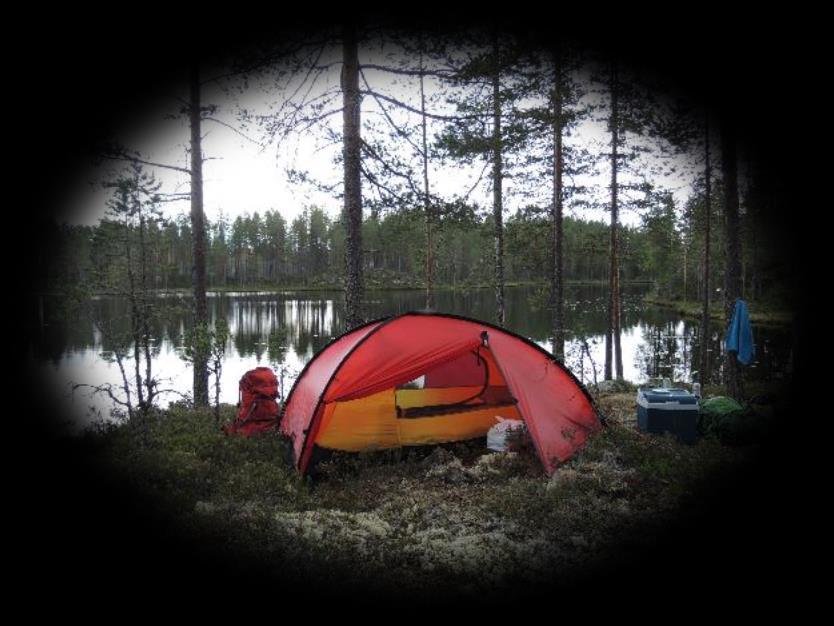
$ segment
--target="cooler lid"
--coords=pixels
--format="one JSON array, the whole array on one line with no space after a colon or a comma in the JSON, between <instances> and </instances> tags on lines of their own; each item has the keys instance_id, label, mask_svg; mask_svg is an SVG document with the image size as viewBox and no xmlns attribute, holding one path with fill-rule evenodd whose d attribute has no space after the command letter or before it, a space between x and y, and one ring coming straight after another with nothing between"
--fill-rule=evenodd
<instances>
[{"instance_id":1,"label":"cooler lid","mask_svg":"<svg viewBox=\"0 0 834 626\"><path fill-rule=\"evenodd\" d=\"M650 404L661 404L670 403L692 405L697 404L697 398L690 392L681 388L647 388L638 390L638 402L642 400L641 403Z\"/></svg>"}]
</instances>

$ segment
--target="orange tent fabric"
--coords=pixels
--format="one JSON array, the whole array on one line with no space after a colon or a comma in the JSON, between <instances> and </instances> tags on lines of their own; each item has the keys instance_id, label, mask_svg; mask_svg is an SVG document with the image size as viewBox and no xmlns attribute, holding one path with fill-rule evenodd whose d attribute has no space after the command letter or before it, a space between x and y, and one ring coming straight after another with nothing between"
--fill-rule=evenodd
<instances>
[{"instance_id":1,"label":"orange tent fabric","mask_svg":"<svg viewBox=\"0 0 834 626\"><path fill-rule=\"evenodd\" d=\"M524 419L545 470L551 475L557 465L569 459L602 424L590 395L572 374L550 354L527 339L485 322L454 315L413 312L368 323L332 341L307 364L290 392L281 417L280 431L292 439L295 462L301 473L306 471L314 446L346 450L361 450L452 441L485 435L497 416Z\"/></svg>"}]
</instances>

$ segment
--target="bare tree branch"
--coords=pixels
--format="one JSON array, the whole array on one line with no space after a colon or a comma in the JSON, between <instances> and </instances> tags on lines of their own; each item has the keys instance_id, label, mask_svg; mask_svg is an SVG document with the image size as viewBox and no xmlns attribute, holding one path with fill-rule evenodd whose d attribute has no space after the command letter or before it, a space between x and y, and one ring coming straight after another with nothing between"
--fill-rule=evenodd
<instances>
[{"instance_id":1,"label":"bare tree branch","mask_svg":"<svg viewBox=\"0 0 834 626\"><path fill-rule=\"evenodd\" d=\"M83 383L72 383L72 390L73 394L78 388L89 388L93 390L93 393L106 393L110 399L114 404L130 408L130 404L116 396L113 391L113 385L110 383L106 383L98 385Z\"/></svg>"},{"instance_id":2,"label":"bare tree branch","mask_svg":"<svg viewBox=\"0 0 834 626\"><path fill-rule=\"evenodd\" d=\"M444 121L463 121L469 119L486 119L492 116L489 114L476 114L461 116L449 116L436 114L422 111L407 104L397 99L369 90L359 92L364 95L370 95L379 98L418 115L424 115L429 118Z\"/></svg>"},{"instance_id":3,"label":"bare tree branch","mask_svg":"<svg viewBox=\"0 0 834 626\"><path fill-rule=\"evenodd\" d=\"M375 64L360 64L360 73L362 69L372 69L400 75L415 76L432 76L440 78L445 78L449 79L453 77L454 72L450 70L446 71L440 70L420 70L400 69L377 65Z\"/></svg>"},{"instance_id":4,"label":"bare tree branch","mask_svg":"<svg viewBox=\"0 0 834 626\"><path fill-rule=\"evenodd\" d=\"M392 120L387 111L380 101L379 97L371 88L360 65L359 72L365 85L368 89L368 91L376 101L385 118L388 122L390 126L416 150L419 156L424 157L422 149Z\"/></svg>"},{"instance_id":5,"label":"bare tree branch","mask_svg":"<svg viewBox=\"0 0 834 626\"><path fill-rule=\"evenodd\" d=\"M390 196L395 199L398 203L402 203L404 199L401 195L379 181L378 178L371 173L360 163L360 170L366 180L379 190L385 191ZM380 194L380 201L384 200Z\"/></svg>"},{"instance_id":6,"label":"bare tree branch","mask_svg":"<svg viewBox=\"0 0 834 626\"><path fill-rule=\"evenodd\" d=\"M272 54L266 56L256 61L245 67L237 69L202 80L200 84L204 85L210 82L218 82L224 79L238 76L258 70L271 65L276 62L287 58L307 47L323 46L331 42L330 38L325 40L307 41L303 42L288 50L280 50Z\"/></svg>"},{"instance_id":7,"label":"bare tree branch","mask_svg":"<svg viewBox=\"0 0 834 626\"><path fill-rule=\"evenodd\" d=\"M211 121L221 125L233 131L245 139L257 145L262 148L262 150L266 148L266 145L248 136L238 129L231 125L216 118L212 117L204 117L203 120Z\"/></svg>"},{"instance_id":8,"label":"bare tree branch","mask_svg":"<svg viewBox=\"0 0 834 626\"><path fill-rule=\"evenodd\" d=\"M188 174L192 174L190 170L182 167L172 165L149 161L127 154L102 154L101 157L106 159L113 160L130 162L168 169Z\"/></svg>"},{"instance_id":9,"label":"bare tree branch","mask_svg":"<svg viewBox=\"0 0 834 626\"><path fill-rule=\"evenodd\" d=\"M333 110L310 119L306 126L303 127L298 131L302 133L310 129L311 127L320 122L326 118L338 114L342 113L343 108L338 108L340 109Z\"/></svg>"},{"instance_id":10,"label":"bare tree branch","mask_svg":"<svg viewBox=\"0 0 834 626\"><path fill-rule=\"evenodd\" d=\"M463 202L466 202L470 196L482 181L487 170L490 165L491 164L489 160L486 160L484 166L481 171L476 181L466 194L462 198Z\"/></svg>"},{"instance_id":11,"label":"bare tree branch","mask_svg":"<svg viewBox=\"0 0 834 626\"><path fill-rule=\"evenodd\" d=\"M280 117L286 106L290 105L309 79L324 52L325 47L323 44L318 51L317 55L308 69L303 79L289 97L285 99L278 111L275 114L276 117ZM315 79L311 83L304 95L300 104L294 105L295 109L285 127L290 129L294 126L298 113L304 106L311 90L315 84L319 74L317 74Z\"/></svg>"},{"instance_id":12,"label":"bare tree branch","mask_svg":"<svg viewBox=\"0 0 834 626\"><path fill-rule=\"evenodd\" d=\"M363 139L361 139L362 146L367 154L381 165L383 169L395 176L405 180L414 193L419 195L420 192L416 189L412 180L411 176L395 169L380 156L374 149L374 148Z\"/></svg>"}]
</instances>

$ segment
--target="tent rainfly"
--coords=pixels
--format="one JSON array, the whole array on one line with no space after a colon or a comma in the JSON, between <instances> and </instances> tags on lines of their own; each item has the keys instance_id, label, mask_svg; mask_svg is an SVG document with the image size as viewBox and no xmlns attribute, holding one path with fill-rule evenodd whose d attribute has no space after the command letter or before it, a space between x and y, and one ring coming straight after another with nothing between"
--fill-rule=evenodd
<instances>
[{"instance_id":1,"label":"tent rainfly","mask_svg":"<svg viewBox=\"0 0 834 626\"><path fill-rule=\"evenodd\" d=\"M514 333L485 322L454 315L412 312L372 321L333 340L306 365L288 395L281 417L280 431L291 438L297 470L306 473L314 447L347 451L360 451L442 443L483 437L499 417L523 420L548 475L583 446L589 435L601 428L601 419L589 394L572 373L536 344Z\"/></svg>"}]
</instances>

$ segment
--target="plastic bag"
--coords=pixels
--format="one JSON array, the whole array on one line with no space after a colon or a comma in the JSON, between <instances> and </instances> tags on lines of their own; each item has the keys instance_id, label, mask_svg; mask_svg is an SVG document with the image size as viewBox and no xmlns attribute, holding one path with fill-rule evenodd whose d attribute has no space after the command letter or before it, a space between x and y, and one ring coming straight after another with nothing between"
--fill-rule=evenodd
<instances>
[{"instance_id":1,"label":"plastic bag","mask_svg":"<svg viewBox=\"0 0 834 626\"><path fill-rule=\"evenodd\" d=\"M524 422L520 420L509 419L496 416L497 423L488 430L487 435L487 448L494 451L503 452L508 451L507 438L508 433L512 430L525 428Z\"/></svg>"}]
</instances>

